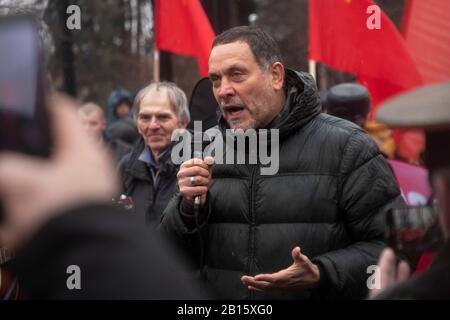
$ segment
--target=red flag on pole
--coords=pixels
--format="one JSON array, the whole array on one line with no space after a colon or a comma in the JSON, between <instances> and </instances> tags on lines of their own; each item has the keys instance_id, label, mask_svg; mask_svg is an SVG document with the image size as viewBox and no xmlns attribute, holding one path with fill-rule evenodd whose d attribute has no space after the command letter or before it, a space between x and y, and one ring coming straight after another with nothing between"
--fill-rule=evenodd
<instances>
[{"instance_id":1,"label":"red flag on pole","mask_svg":"<svg viewBox=\"0 0 450 320\"><path fill-rule=\"evenodd\" d=\"M403 33L406 40L407 46L416 62L420 73L425 83L431 83L442 82L450 79L450 1L446 0L426 0L428 1L409 0L406 6L403 23Z\"/></svg>"},{"instance_id":2,"label":"red flag on pole","mask_svg":"<svg viewBox=\"0 0 450 320\"><path fill-rule=\"evenodd\" d=\"M208 72L208 62L209 54L214 37L214 32L204 11L198 0L156 0L155 5L156 45L158 49L168 51L175 53L197 57L201 76L206 76Z\"/></svg>"},{"instance_id":3,"label":"red flag on pole","mask_svg":"<svg viewBox=\"0 0 450 320\"><path fill-rule=\"evenodd\" d=\"M385 99L393 95L413 88L422 84L422 79L402 37L388 17L381 10L380 23L380 29L369 29L367 22L371 14L366 11L375 3L371 0L310 0L310 59L316 60L338 70L355 74L359 82L368 88L372 98L372 115L375 106Z\"/></svg>"}]
</instances>

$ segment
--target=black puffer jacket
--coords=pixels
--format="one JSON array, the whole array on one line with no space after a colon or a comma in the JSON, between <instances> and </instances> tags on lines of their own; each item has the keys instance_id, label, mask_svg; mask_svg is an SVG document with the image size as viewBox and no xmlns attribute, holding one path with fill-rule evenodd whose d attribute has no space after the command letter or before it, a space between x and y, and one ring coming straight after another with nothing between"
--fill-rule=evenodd
<instances>
[{"instance_id":1,"label":"black puffer jacket","mask_svg":"<svg viewBox=\"0 0 450 320\"><path fill-rule=\"evenodd\" d=\"M279 170L275 175L260 176L260 165L214 165L207 205L202 214L207 223L202 228L205 258L203 270L207 281L220 298L241 299L266 299L363 298L366 291L367 267L376 263L383 244L384 232L384 213L388 207L402 201L399 190L389 167L373 141L361 128L347 121L319 113L320 106L316 87L310 75L287 70L286 91L288 99L284 109L273 122L271 127L280 129ZM264 293L249 291L240 281L240 276L276 272L292 265L291 250L296 246L300 246L303 253L320 266L323 281L320 288L286 293ZM177 195L168 205L161 224L162 232L172 238L188 252L197 255L199 247L197 229L188 227L180 213L181 198ZM221 129L226 128L221 120Z\"/></svg>"},{"instance_id":2,"label":"black puffer jacket","mask_svg":"<svg viewBox=\"0 0 450 320\"><path fill-rule=\"evenodd\" d=\"M157 226L164 210L170 200L176 192L176 174L178 167L170 161L170 151L166 153L161 160L161 166L159 176L159 182L155 189L154 184L153 177L147 164L138 159L143 150L145 143L143 139L139 138L134 147L132 152L124 157L118 165L123 184L123 193L132 198L134 207L128 211L137 218L152 226Z\"/></svg>"}]
</instances>

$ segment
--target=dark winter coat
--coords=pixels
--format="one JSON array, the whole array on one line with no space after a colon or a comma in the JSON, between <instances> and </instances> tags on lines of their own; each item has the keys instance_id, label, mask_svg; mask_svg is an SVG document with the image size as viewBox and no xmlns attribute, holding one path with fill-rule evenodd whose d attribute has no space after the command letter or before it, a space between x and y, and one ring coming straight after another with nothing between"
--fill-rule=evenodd
<instances>
[{"instance_id":1,"label":"dark winter coat","mask_svg":"<svg viewBox=\"0 0 450 320\"><path fill-rule=\"evenodd\" d=\"M172 163L170 158L171 154L170 150L164 154L163 158L160 159L161 166L159 169L157 185L155 179L150 170L153 170L146 164L138 159L143 150L146 146L144 141L141 137L134 147L132 152L124 157L119 164L119 171L122 178L123 186L123 193L131 198L133 202L133 208L128 211L140 220L154 226L158 225L163 212L170 199L176 194L176 175L178 166ZM155 175L157 170L153 168Z\"/></svg>"},{"instance_id":2,"label":"dark winter coat","mask_svg":"<svg viewBox=\"0 0 450 320\"><path fill-rule=\"evenodd\" d=\"M207 204L201 213L200 221L203 237L204 259L202 269L205 278L219 298L242 299L266 299L363 298L366 293L367 267L375 264L383 245L385 225L384 213L391 206L401 201L399 189L391 171L384 158L373 141L362 129L348 121L320 113L319 97L312 77L305 73L287 70L286 89L287 100L284 108L269 127L279 129L280 138L279 161L279 170L276 175L260 175L260 165L213 165ZM285 293L250 292L240 281L240 276L276 272L292 264L291 250L299 245L303 253L319 266L322 280L319 288ZM201 246L196 226L180 214L181 197L177 196L168 205L161 224L161 231L192 255L199 255ZM218 125L223 130L227 127L222 118Z\"/></svg>"}]
</instances>

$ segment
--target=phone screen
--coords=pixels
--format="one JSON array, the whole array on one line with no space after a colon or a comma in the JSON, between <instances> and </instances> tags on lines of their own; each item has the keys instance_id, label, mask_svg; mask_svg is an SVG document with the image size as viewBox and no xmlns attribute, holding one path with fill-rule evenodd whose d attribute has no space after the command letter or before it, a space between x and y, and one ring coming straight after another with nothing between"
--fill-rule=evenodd
<instances>
[{"instance_id":1,"label":"phone screen","mask_svg":"<svg viewBox=\"0 0 450 320\"><path fill-rule=\"evenodd\" d=\"M47 114L44 101L44 86L42 72L42 55L39 35L36 24L31 18L22 17L18 18L4 18L0 20L0 151L5 149L43 156L48 156L50 144L49 139L49 130Z\"/></svg>"}]
</instances>

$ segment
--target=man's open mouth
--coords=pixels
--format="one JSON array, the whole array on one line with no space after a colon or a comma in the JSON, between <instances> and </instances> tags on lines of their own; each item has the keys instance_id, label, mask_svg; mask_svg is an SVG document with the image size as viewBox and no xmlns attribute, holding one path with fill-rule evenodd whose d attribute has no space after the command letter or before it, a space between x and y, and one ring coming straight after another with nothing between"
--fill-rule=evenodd
<instances>
[{"instance_id":1,"label":"man's open mouth","mask_svg":"<svg viewBox=\"0 0 450 320\"><path fill-rule=\"evenodd\" d=\"M240 106L224 106L223 109L225 112L231 115L235 115L244 110L244 107Z\"/></svg>"}]
</instances>

